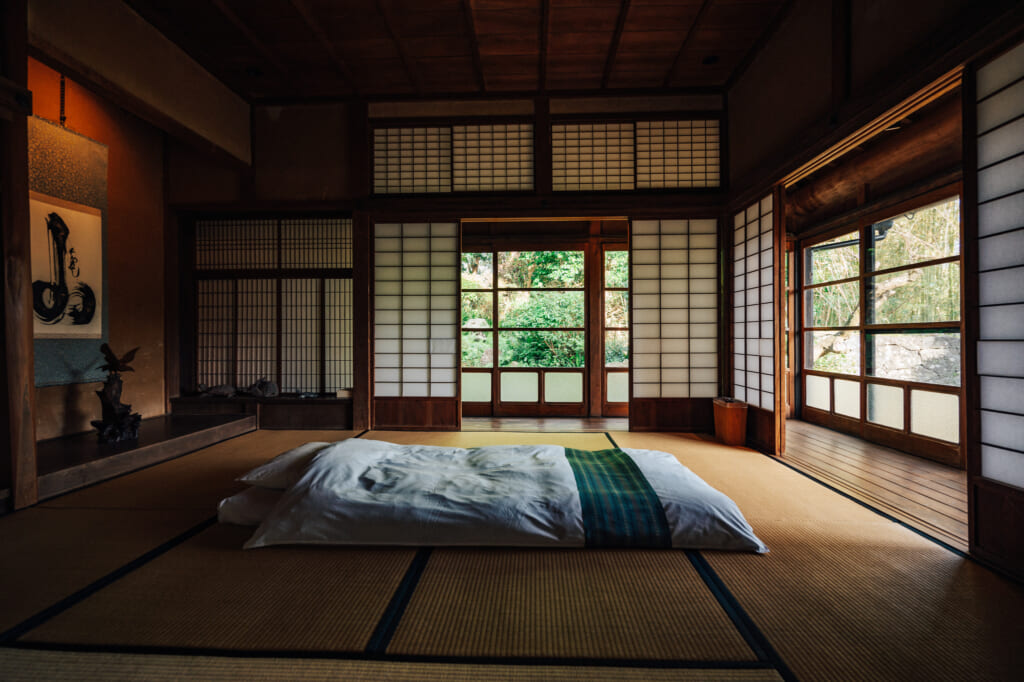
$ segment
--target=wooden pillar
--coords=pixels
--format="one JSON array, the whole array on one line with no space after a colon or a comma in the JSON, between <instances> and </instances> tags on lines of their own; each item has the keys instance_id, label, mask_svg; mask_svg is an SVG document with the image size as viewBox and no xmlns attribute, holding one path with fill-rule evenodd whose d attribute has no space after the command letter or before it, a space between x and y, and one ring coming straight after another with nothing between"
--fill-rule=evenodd
<instances>
[{"instance_id":1,"label":"wooden pillar","mask_svg":"<svg viewBox=\"0 0 1024 682\"><path fill-rule=\"evenodd\" d=\"M27 116L31 111L31 95L27 89L27 0L6 0L0 10L0 27L3 33L3 44L0 54L2 73L0 78L0 162L2 169L0 192L2 231L2 258L5 383L2 388L7 424L5 443L9 465L9 481L14 509L33 505L38 499L35 439L35 408L28 183Z\"/></svg>"}]
</instances>

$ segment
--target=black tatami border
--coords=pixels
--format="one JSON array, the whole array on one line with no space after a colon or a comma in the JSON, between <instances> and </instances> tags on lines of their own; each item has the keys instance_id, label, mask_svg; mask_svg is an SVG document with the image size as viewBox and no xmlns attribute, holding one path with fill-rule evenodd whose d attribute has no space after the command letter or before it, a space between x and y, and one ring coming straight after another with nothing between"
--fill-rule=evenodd
<instances>
[{"instance_id":1,"label":"black tatami border","mask_svg":"<svg viewBox=\"0 0 1024 682\"><path fill-rule=\"evenodd\" d=\"M0 644L7 644L69 609L96 593L214 525L218 517L213 516L100 578L0 634Z\"/></svg>"}]
</instances>

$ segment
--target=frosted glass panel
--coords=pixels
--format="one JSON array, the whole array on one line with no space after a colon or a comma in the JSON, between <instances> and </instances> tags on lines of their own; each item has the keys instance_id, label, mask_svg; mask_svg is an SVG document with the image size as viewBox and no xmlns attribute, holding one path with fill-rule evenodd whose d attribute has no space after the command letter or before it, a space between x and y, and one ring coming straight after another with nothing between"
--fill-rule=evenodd
<instances>
[{"instance_id":1,"label":"frosted glass panel","mask_svg":"<svg viewBox=\"0 0 1024 682\"><path fill-rule=\"evenodd\" d=\"M868 383L867 388L867 420L873 423L900 430L904 429L904 391L901 387Z\"/></svg>"},{"instance_id":2,"label":"frosted glass panel","mask_svg":"<svg viewBox=\"0 0 1024 682\"><path fill-rule=\"evenodd\" d=\"M613 403L624 403L629 401L628 382L628 372L607 372L606 402Z\"/></svg>"},{"instance_id":3,"label":"frosted glass panel","mask_svg":"<svg viewBox=\"0 0 1024 682\"><path fill-rule=\"evenodd\" d=\"M1024 453L983 445L981 449L982 471L982 476L1020 487L1024 489Z\"/></svg>"},{"instance_id":4,"label":"frosted glass panel","mask_svg":"<svg viewBox=\"0 0 1024 682\"><path fill-rule=\"evenodd\" d=\"M583 399L583 373L546 372L544 376L544 399L546 403L581 403Z\"/></svg>"},{"instance_id":5,"label":"frosted glass panel","mask_svg":"<svg viewBox=\"0 0 1024 682\"><path fill-rule=\"evenodd\" d=\"M491 374L480 372L462 372L462 402L491 402Z\"/></svg>"},{"instance_id":6,"label":"frosted glass panel","mask_svg":"<svg viewBox=\"0 0 1024 682\"><path fill-rule=\"evenodd\" d=\"M827 411L831 410L831 402L829 384L829 378L811 375L806 375L806 388L805 403L807 406Z\"/></svg>"},{"instance_id":7,"label":"frosted glass panel","mask_svg":"<svg viewBox=\"0 0 1024 682\"><path fill-rule=\"evenodd\" d=\"M916 390L911 390L911 432L949 442L959 443L959 397L955 395Z\"/></svg>"},{"instance_id":8,"label":"frosted glass panel","mask_svg":"<svg viewBox=\"0 0 1024 682\"><path fill-rule=\"evenodd\" d=\"M835 413L851 417L856 419L860 419L860 382L836 379L834 380Z\"/></svg>"},{"instance_id":9,"label":"frosted glass panel","mask_svg":"<svg viewBox=\"0 0 1024 682\"><path fill-rule=\"evenodd\" d=\"M505 402L539 402L539 373L533 372L502 372L500 376L500 401Z\"/></svg>"}]
</instances>

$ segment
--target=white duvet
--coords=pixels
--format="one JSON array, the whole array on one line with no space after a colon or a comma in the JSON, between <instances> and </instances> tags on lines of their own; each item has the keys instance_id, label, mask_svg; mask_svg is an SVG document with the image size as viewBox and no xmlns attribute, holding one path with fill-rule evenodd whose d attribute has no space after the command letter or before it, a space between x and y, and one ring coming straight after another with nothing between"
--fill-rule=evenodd
<instances>
[{"instance_id":1,"label":"white duvet","mask_svg":"<svg viewBox=\"0 0 1024 682\"><path fill-rule=\"evenodd\" d=\"M451 546L466 545L583 547L585 543L581 504L573 471L560 445L494 446L469 449L397 444L365 439L351 439L332 444L307 444L298 455L295 450L239 479L258 486L220 502L221 521L251 523L263 519L245 548L284 544L329 544ZM668 453L624 448L662 501L674 548L767 551L732 500L710 486ZM289 485L283 493L268 494L268 487Z\"/></svg>"}]
</instances>

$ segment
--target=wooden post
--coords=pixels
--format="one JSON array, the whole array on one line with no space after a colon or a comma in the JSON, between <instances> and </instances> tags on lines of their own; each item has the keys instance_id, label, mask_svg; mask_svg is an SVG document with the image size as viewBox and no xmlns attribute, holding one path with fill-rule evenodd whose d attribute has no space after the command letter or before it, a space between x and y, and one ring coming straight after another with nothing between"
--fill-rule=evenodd
<instances>
[{"instance_id":1,"label":"wooden post","mask_svg":"<svg viewBox=\"0 0 1024 682\"><path fill-rule=\"evenodd\" d=\"M31 113L31 97L27 89L27 0L10 0L2 4L0 23L3 32L2 63L2 84L5 95L0 110L0 160L3 170L0 191L2 229L4 338L3 351L6 368L4 392L8 431L5 446L9 449L10 481L14 509L36 504L38 497L36 461L34 372L28 184L27 114Z\"/></svg>"}]
</instances>

